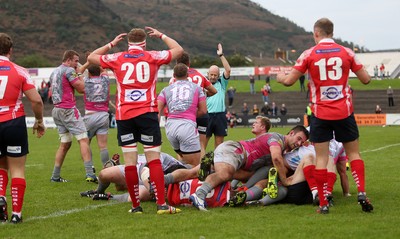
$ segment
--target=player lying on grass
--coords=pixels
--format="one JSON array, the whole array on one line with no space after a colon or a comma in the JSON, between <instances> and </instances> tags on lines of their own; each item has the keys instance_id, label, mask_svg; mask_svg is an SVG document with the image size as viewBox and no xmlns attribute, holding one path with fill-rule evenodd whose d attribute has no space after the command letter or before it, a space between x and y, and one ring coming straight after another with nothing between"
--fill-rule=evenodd
<instances>
[{"instance_id":1,"label":"player lying on grass","mask_svg":"<svg viewBox=\"0 0 400 239\"><path fill-rule=\"evenodd\" d=\"M112 159L108 162L106 164L103 170L100 171L99 176L99 183L97 189L81 192L81 196L90 197L94 200L107 200L112 198L116 199L120 199L122 197L127 197L130 195L119 196L121 195L111 195L110 193L106 193L105 191L111 183L114 183L117 191L127 190L125 178L125 165L119 165L119 155L114 155ZM149 192L151 187L149 181L152 181L149 178L149 170L146 164L145 154L140 154L138 157L137 169L139 177L139 198L145 200L150 200L150 194ZM166 153L162 153L160 158L164 174L172 172L177 169L190 168L190 166L182 163L170 155Z\"/></svg>"},{"instance_id":2,"label":"player lying on grass","mask_svg":"<svg viewBox=\"0 0 400 239\"><path fill-rule=\"evenodd\" d=\"M286 135L282 135L278 133L266 133L252 139L240 141L239 142L229 141L224 142L218 146L214 152L214 168L215 172L207 176L204 183L189 197L195 207L203 211L207 211L205 203L206 195L212 191L217 186L233 179L235 172L241 169L251 172L256 170L254 166L265 165L265 162L259 159L263 156L270 155L270 156L274 165L280 173L279 177L284 186L288 184L286 173L285 161L283 159L282 152L286 151L290 151L301 146L308 138L309 135L307 130L302 125L297 125Z\"/></svg>"},{"instance_id":3,"label":"player lying on grass","mask_svg":"<svg viewBox=\"0 0 400 239\"><path fill-rule=\"evenodd\" d=\"M264 171L264 174L258 172L252 177L259 177L259 181L254 186L239 192L230 200L230 206L238 206L250 201L259 200L255 204L269 205L278 202L292 203L297 205L314 203L316 206L319 203L315 179L312 174L315 168L315 152L314 145L304 145L294 151L285 154L284 157L290 167L290 170L294 170L294 174L288 178L289 184L287 187L278 184L278 191L271 194L269 188L264 186L269 182L275 182L276 177L271 179L261 177L267 175L267 168L258 169ZM349 189L348 178L346 172L346 154L345 156L343 145L335 140L331 140L329 150L330 157L328 169L328 184L326 190L326 196L329 200L331 205L333 205L333 198L332 196L333 186L336 180L336 167L340 177L344 196L349 196Z\"/></svg>"}]
</instances>

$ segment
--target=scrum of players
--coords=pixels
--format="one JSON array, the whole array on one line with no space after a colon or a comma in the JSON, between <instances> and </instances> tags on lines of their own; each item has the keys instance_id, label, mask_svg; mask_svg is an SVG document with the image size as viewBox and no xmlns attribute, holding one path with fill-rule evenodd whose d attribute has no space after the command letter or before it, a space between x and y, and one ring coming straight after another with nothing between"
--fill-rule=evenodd
<instances>
[{"instance_id":1,"label":"scrum of players","mask_svg":"<svg viewBox=\"0 0 400 239\"><path fill-rule=\"evenodd\" d=\"M89 197L95 200L117 200L132 203L129 213L140 214L144 212L140 202L150 200L157 204L156 214L175 214L181 212L178 205L192 205L201 211L206 211L210 208L223 206L238 207L245 205L267 206L274 203L311 204L318 206L317 213L329 214L329 207L333 206L333 186L339 173L343 195L350 196L346 166L347 160L357 187L357 202L366 213L374 209L365 192L365 168L358 149L358 130L349 100L348 81L349 70L353 71L363 84L369 84L370 78L351 50L333 42L333 22L323 17L315 23L313 36L317 45L305 51L289 74L279 73L276 81L286 86L292 85L307 71L312 75L311 94L310 98L313 114L310 121L310 130L300 125L294 127L285 135L269 131L272 125L267 117L258 116L251 129L254 138L237 141L225 140L227 133L225 94L230 77L231 69L221 44L217 45L216 54L222 62L223 71L216 65L210 66L206 77L190 66L190 57L176 40L152 27L134 28L128 33L121 33L108 43L86 54L86 64L79 66L79 53L73 50L65 51L61 65L51 74L49 94L54 106L52 115L59 134L60 144L55 156L54 167L50 181L54 183L68 183L67 179L61 177L61 168L74 136L78 142L84 165L86 182L97 183L97 189L81 192L81 196ZM0 57L0 66L6 65L0 76L22 79L23 87L18 90L28 96L35 114L34 132L40 137L44 135L43 114L43 104L32 90L32 84L26 70L10 61L12 42L8 35L2 33L0 43L3 50ZM13 171L11 186L19 192L20 198L13 200L11 223L22 223L22 207L25 185L20 165L25 164L27 147L24 143L20 152L11 151L0 148L0 166L1 188L7 188L8 172L3 162L22 161L17 165L9 164ZM110 96L109 87L110 82L106 70L112 71L118 84L115 105L118 144L121 148L125 165L119 165L119 156L115 155L110 159L107 144ZM5 106L0 112L1 128L25 117L24 108L17 108L21 99L6 100L13 97L12 92L5 92L6 97L0 100L0 105ZM175 63L169 86L156 95L157 73L161 65ZM322 75L321 70L325 65L313 63L328 60L333 57L351 65L343 68L340 76L333 74ZM165 129L168 140L177 157L161 152L161 133L159 121L162 114L166 117ZM90 146L91 140L96 136L102 163L104 167L96 177ZM147 49L146 44L147 37L160 39L169 49L156 51ZM4 222L8 220L5 190L0 190L0 220ZM84 94L85 113L82 117L76 106L74 91ZM325 97L325 90L329 88L332 80L341 85L338 96ZM122 41L128 41L128 50L109 54L111 49ZM124 194L113 194L105 192L112 182L118 190L129 191ZM215 144L212 151L206 153L207 144L213 135ZM144 153L138 154L138 143L142 144ZM21 137L20 142L26 142L26 137ZM18 75L8 69L17 69Z\"/></svg>"}]
</instances>

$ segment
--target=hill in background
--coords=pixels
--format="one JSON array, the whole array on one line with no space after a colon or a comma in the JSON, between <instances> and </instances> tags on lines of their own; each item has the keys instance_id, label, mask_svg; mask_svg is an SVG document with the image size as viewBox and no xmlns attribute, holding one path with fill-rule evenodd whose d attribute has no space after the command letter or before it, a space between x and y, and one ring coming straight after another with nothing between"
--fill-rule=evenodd
<instances>
[{"instance_id":1,"label":"hill in background","mask_svg":"<svg viewBox=\"0 0 400 239\"><path fill-rule=\"evenodd\" d=\"M35 54L49 59L53 66L60 64L63 52L67 49L73 49L83 54L87 50L93 50L111 41L117 34L128 31L134 27L152 26L176 39L185 49L193 55L200 55L215 56L217 43L221 42L227 55L238 53L256 60L255 64L272 64L274 51L279 48L285 51L297 50L292 59L296 58L300 52L314 44L311 34L287 19L273 14L259 5L248 0L216 0L212 1L204 0L137 0L133 1L113 0L33 0L29 1L18 0L14 1L0 1L0 32L6 32L14 38L14 58ZM148 46L153 49L161 49L166 48L160 40L148 40ZM127 44L120 44L115 51L126 49ZM260 55L264 56L260 62Z\"/></svg>"}]
</instances>

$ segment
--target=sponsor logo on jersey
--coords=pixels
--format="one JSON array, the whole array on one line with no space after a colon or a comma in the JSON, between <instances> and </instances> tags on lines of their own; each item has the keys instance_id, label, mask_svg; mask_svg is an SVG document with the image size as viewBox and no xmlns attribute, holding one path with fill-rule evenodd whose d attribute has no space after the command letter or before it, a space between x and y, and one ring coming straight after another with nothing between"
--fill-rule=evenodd
<instances>
[{"instance_id":1,"label":"sponsor logo on jersey","mask_svg":"<svg viewBox=\"0 0 400 239\"><path fill-rule=\"evenodd\" d=\"M11 68L8 66L0 66L0 71L10 71Z\"/></svg>"},{"instance_id":2,"label":"sponsor logo on jersey","mask_svg":"<svg viewBox=\"0 0 400 239\"><path fill-rule=\"evenodd\" d=\"M8 146L7 148L7 152L10 153L15 153L15 154L23 152L22 151L22 150L21 146Z\"/></svg>"},{"instance_id":3,"label":"sponsor logo on jersey","mask_svg":"<svg viewBox=\"0 0 400 239\"><path fill-rule=\"evenodd\" d=\"M0 106L0 112L4 112L9 110L9 107L7 106Z\"/></svg>"},{"instance_id":4,"label":"sponsor logo on jersey","mask_svg":"<svg viewBox=\"0 0 400 239\"><path fill-rule=\"evenodd\" d=\"M126 90L125 93L125 102L140 102L145 101L147 100L146 91L147 90L141 89L135 89L131 90Z\"/></svg>"},{"instance_id":5,"label":"sponsor logo on jersey","mask_svg":"<svg viewBox=\"0 0 400 239\"><path fill-rule=\"evenodd\" d=\"M180 198L188 198L190 195L191 184L191 180L189 180L181 182L179 186L180 190Z\"/></svg>"},{"instance_id":6,"label":"sponsor logo on jersey","mask_svg":"<svg viewBox=\"0 0 400 239\"><path fill-rule=\"evenodd\" d=\"M124 58L138 58L146 56L143 54L145 53L139 53L141 54L124 54Z\"/></svg>"},{"instance_id":7,"label":"sponsor logo on jersey","mask_svg":"<svg viewBox=\"0 0 400 239\"><path fill-rule=\"evenodd\" d=\"M321 100L335 100L343 98L342 91L342 86L324 86L326 87L321 87Z\"/></svg>"},{"instance_id":8,"label":"sponsor logo on jersey","mask_svg":"<svg viewBox=\"0 0 400 239\"><path fill-rule=\"evenodd\" d=\"M153 136L145 135L142 134L141 136L141 140L145 142L153 142L154 141L154 137Z\"/></svg>"},{"instance_id":9,"label":"sponsor logo on jersey","mask_svg":"<svg viewBox=\"0 0 400 239\"><path fill-rule=\"evenodd\" d=\"M331 49L320 49L316 50L316 54L330 53L335 52L339 52L341 51L340 48L333 48Z\"/></svg>"},{"instance_id":10,"label":"sponsor logo on jersey","mask_svg":"<svg viewBox=\"0 0 400 239\"><path fill-rule=\"evenodd\" d=\"M124 142L129 141L134 139L134 137L132 133L124 135L121 135L121 142Z\"/></svg>"}]
</instances>

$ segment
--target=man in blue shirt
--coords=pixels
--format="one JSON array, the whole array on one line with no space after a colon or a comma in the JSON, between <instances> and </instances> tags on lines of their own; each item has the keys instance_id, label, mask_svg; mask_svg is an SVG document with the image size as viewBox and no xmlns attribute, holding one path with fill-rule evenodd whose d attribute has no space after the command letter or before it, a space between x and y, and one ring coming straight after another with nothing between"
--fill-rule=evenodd
<instances>
[{"instance_id":1,"label":"man in blue shirt","mask_svg":"<svg viewBox=\"0 0 400 239\"><path fill-rule=\"evenodd\" d=\"M205 147L207 147L208 141L214 133L215 141L215 148L224 141L224 137L227 136L227 124L225 114L226 109L225 104L225 94L228 83L230 76L231 68L228 62L223 53L222 45L219 42L218 46L217 53L220 58L224 68L224 71L222 75L220 75L220 71L218 66L214 65L211 66L207 74L208 78L216 89L217 89L217 93L211 97L207 97L207 107L209 115L209 121L206 134L206 142Z\"/></svg>"}]
</instances>

